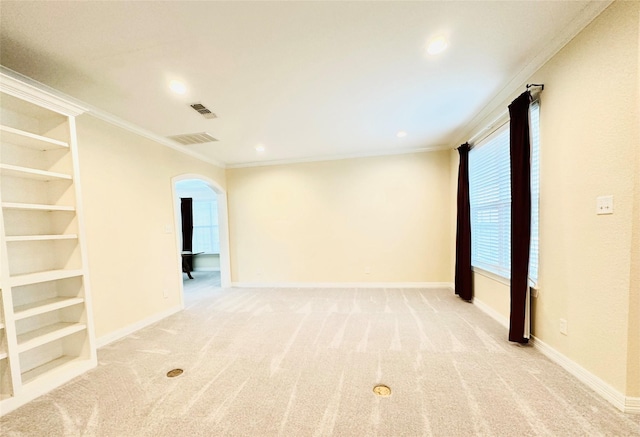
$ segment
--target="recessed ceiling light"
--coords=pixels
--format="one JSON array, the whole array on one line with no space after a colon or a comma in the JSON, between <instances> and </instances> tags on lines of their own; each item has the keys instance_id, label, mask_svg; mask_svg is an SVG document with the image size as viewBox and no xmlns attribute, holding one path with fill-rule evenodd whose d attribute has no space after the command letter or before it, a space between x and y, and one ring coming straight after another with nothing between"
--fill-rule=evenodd
<instances>
[{"instance_id":1,"label":"recessed ceiling light","mask_svg":"<svg viewBox=\"0 0 640 437\"><path fill-rule=\"evenodd\" d=\"M186 86L183 82L176 80L171 80L169 86L172 91L177 94L185 94L186 92Z\"/></svg>"},{"instance_id":2,"label":"recessed ceiling light","mask_svg":"<svg viewBox=\"0 0 640 437\"><path fill-rule=\"evenodd\" d=\"M403 131L398 131L396 135L398 138L402 138L407 136L407 132Z\"/></svg>"},{"instance_id":3,"label":"recessed ceiling light","mask_svg":"<svg viewBox=\"0 0 640 437\"><path fill-rule=\"evenodd\" d=\"M440 53L444 51L448 46L448 42L444 36L438 36L429 41L427 48L427 52L431 55L435 55Z\"/></svg>"},{"instance_id":4,"label":"recessed ceiling light","mask_svg":"<svg viewBox=\"0 0 640 437\"><path fill-rule=\"evenodd\" d=\"M258 144L255 146L255 150L260 153L265 151L265 146L262 144Z\"/></svg>"}]
</instances>

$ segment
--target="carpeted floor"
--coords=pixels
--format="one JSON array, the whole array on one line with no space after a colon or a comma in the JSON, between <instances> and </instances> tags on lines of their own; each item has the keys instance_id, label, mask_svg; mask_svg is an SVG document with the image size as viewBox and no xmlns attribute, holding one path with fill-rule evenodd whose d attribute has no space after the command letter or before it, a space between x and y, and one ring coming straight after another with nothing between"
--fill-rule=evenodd
<instances>
[{"instance_id":1,"label":"carpeted floor","mask_svg":"<svg viewBox=\"0 0 640 437\"><path fill-rule=\"evenodd\" d=\"M0 419L2 436L467 436L477 435L490 436L640 436L640 415L624 415L534 349L507 343L505 329L474 307L457 299L449 290L403 289L225 289L198 285L197 280L185 288L186 310L99 350L98 368ZM371 390L378 382L392 387L391 397L377 397ZM173 368L185 369L183 374L173 379L164 376Z\"/></svg>"}]
</instances>

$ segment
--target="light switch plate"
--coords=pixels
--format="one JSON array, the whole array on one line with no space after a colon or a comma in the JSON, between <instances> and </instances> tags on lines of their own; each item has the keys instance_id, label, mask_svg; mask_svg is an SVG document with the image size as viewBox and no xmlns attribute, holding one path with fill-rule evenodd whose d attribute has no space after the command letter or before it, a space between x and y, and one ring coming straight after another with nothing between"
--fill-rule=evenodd
<instances>
[{"instance_id":1,"label":"light switch plate","mask_svg":"<svg viewBox=\"0 0 640 437\"><path fill-rule=\"evenodd\" d=\"M601 196L597 197L597 208L596 213L599 215L609 214L613 214L614 211L613 206L613 195L607 196Z\"/></svg>"}]
</instances>

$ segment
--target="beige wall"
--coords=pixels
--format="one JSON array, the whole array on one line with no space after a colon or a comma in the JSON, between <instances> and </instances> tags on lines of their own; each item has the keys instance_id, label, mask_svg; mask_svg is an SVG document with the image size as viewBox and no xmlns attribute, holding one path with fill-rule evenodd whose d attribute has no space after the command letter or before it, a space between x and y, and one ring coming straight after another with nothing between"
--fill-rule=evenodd
<instances>
[{"instance_id":1,"label":"beige wall","mask_svg":"<svg viewBox=\"0 0 640 437\"><path fill-rule=\"evenodd\" d=\"M640 397L640 138L636 143L635 153L636 157L634 201L632 220L633 232L630 274L631 280L629 302L628 352L627 389L627 396ZM637 33L638 49L638 72L636 76L637 84L636 113L640 115L640 7L637 12L638 22ZM640 116L636 120L638 132L640 130Z\"/></svg>"},{"instance_id":2,"label":"beige wall","mask_svg":"<svg viewBox=\"0 0 640 437\"><path fill-rule=\"evenodd\" d=\"M78 138L82 196L86 229L86 237L96 336L102 337L180 305L180 289L181 271L175 232L175 220L171 178L180 174L193 173L209 177L225 187L224 170L185 155L142 137L101 121L89 115L83 115L78 118ZM173 231L169 234L165 233L166 225ZM165 289L169 297L163 296Z\"/></svg>"},{"instance_id":3,"label":"beige wall","mask_svg":"<svg viewBox=\"0 0 640 437\"><path fill-rule=\"evenodd\" d=\"M241 283L322 282L451 282L450 171L450 156L448 151L412 154L227 170L231 243L232 281Z\"/></svg>"},{"instance_id":4,"label":"beige wall","mask_svg":"<svg viewBox=\"0 0 640 437\"><path fill-rule=\"evenodd\" d=\"M638 213L638 154L640 138L638 94L639 2L616 2L527 81L546 84L541 97L540 208L540 295L533 303L533 335L628 396L638 396L638 346L640 339L638 328ZM475 296L501 314L508 316L509 287L476 274ZM600 216L595 214L596 196L613 195L615 214ZM568 335L559 334L559 321L562 317L568 321Z\"/></svg>"}]
</instances>

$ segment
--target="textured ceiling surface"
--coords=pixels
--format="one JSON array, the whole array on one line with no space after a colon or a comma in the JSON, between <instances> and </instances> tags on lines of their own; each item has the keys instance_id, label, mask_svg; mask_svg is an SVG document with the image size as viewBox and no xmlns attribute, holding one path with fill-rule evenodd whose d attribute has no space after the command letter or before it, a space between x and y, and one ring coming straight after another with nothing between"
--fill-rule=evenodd
<instances>
[{"instance_id":1,"label":"textured ceiling surface","mask_svg":"<svg viewBox=\"0 0 640 437\"><path fill-rule=\"evenodd\" d=\"M607 4L587 1L439 2L23 2L0 2L1 58L2 65L161 137L206 132L219 141L181 147L207 159L229 165L393 153L451 147L460 139L466 126L523 72L553 53ZM426 53L427 42L438 34L447 37L449 49L433 57ZM200 102L218 116L207 120L188 105ZM169 91L170 80L182 80L187 92L180 96ZM264 153L255 150L257 144L264 144ZM397 138L397 131L406 131L406 137Z\"/></svg>"}]
</instances>

